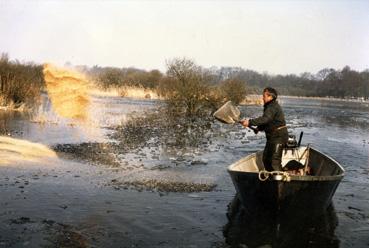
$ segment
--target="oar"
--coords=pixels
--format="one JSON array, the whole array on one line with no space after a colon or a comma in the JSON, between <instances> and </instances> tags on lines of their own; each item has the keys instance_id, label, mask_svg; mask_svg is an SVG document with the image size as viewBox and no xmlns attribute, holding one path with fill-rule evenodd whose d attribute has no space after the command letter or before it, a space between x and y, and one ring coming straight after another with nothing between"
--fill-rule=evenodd
<instances>
[{"instance_id":1,"label":"oar","mask_svg":"<svg viewBox=\"0 0 369 248\"><path fill-rule=\"evenodd\" d=\"M238 123L242 124L242 122L240 119L240 110L230 101L228 101L215 112L214 112L213 116L218 120L224 123L229 124L233 124L237 122ZM249 128L253 130L256 134L258 131L256 127L255 127L249 126Z\"/></svg>"}]
</instances>

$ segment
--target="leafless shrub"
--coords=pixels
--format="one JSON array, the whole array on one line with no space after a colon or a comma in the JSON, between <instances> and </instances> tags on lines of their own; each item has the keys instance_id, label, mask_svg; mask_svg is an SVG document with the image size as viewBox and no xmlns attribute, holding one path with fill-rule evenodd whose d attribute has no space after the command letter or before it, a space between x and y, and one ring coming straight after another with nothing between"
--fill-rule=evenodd
<instances>
[{"instance_id":1,"label":"leafless shrub","mask_svg":"<svg viewBox=\"0 0 369 248\"><path fill-rule=\"evenodd\" d=\"M174 110L187 115L196 115L205 110L206 106L208 106L208 96L210 92L209 77L205 70L198 66L191 60L184 58L180 59L176 58L167 63L167 68L166 77L163 78L159 84L158 93L167 100L168 106Z\"/></svg>"},{"instance_id":2,"label":"leafless shrub","mask_svg":"<svg viewBox=\"0 0 369 248\"><path fill-rule=\"evenodd\" d=\"M237 78L230 78L232 79L225 80L221 85L221 90L224 97L227 101L230 100L236 104L238 104L242 102L245 98L247 93L247 90L245 82Z\"/></svg>"},{"instance_id":3,"label":"leafless shrub","mask_svg":"<svg viewBox=\"0 0 369 248\"><path fill-rule=\"evenodd\" d=\"M28 106L32 106L37 103L42 90L45 85L43 76L42 72L43 66L30 63L23 64L18 61L13 62L9 60L8 56L6 54L2 54L0 58L0 95L4 105L13 104L17 107L23 104L27 104Z\"/></svg>"}]
</instances>

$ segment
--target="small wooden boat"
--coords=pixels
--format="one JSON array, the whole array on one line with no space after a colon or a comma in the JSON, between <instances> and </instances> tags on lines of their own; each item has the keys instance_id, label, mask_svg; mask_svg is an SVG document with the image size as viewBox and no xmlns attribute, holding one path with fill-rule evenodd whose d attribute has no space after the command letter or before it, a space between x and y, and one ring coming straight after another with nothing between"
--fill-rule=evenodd
<instances>
[{"instance_id":1,"label":"small wooden boat","mask_svg":"<svg viewBox=\"0 0 369 248\"><path fill-rule=\"evenodd\" d=\"M237 194L243 206L247 212L251 213L262 210L272 210L284 213L293 212L300 209L309 215L314 214L318 214L325 211L331 203L332 198L340 182L344 176L344 169L338 162L314 148L296 146L298 147L288 148L284 149L282 159L282 168L287 168L289 164L299 163L305 166L301 169L285 170L278 172L269 172L265 171L262 159L263 150L241 159L228 167L229 172L237 192Z\"/></svg>"}]
</instances>

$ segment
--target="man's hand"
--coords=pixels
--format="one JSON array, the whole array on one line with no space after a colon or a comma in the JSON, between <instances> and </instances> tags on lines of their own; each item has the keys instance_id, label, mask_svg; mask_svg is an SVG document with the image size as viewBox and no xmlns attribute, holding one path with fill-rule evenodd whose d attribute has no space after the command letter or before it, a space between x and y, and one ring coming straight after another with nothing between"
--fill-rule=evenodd
<instances>
[{"instance_id":1,"label":"man's hand","mask_svg":"<svg viewBox=\"0 0 369 248\"><path fill-rule=\"evenodd\" d=\"M249 120L248 119L244 119L239 122L245 127L248 127L249 125Z\"/></svg>"},{"instance_id":2,"label":"man's hand","mask_svg":"<svg viewBox=\"0 0 369 248\"><path fill-rule=\"evenodd\" d=\"M256 128L252 130L255 132L253 133L258 134L259 131L258 128Z\"/></svg>"}]
</instances>

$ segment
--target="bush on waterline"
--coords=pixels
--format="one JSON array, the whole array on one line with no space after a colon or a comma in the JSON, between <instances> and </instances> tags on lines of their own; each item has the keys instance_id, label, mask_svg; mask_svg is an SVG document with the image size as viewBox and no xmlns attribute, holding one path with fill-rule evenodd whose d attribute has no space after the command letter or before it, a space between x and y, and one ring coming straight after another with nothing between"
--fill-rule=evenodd
<instances>
[{"instance_id":1,"label":"bush on waterline","mask_svg":"<svg viewBox=\"0 0 369 248\"><path fill-rule=\"evenodd\" d=\"M6 54L2 54L0 58L0 105L6 106L13 105L16 107L18 107L24 104L31 107L38 102L41 92L45 85L42 70L43 69L42 65L38 65L30 63L23 64L18 61L10 61Z\"/></svg>"},{"instance_id":2,"label":"bush on waterline","mask_svg":"<svg viewBox=\"0 0 369 248\"><path fill-rule=\"evenodd\" d=\"M201 67L196 65L194 61L184 58L175 58L167 63L167 69L166 76L159 82L158 91L159 95L166 99L167 107L173 112L182 113L191 116L202 115L213 111L229 100L231 100L238 104L246 97L246 83L238 79L230 79L223 82L219 85L211 85L210 82L214 81L211 74L206 70Z\"/></svg>"}]
</instances>

